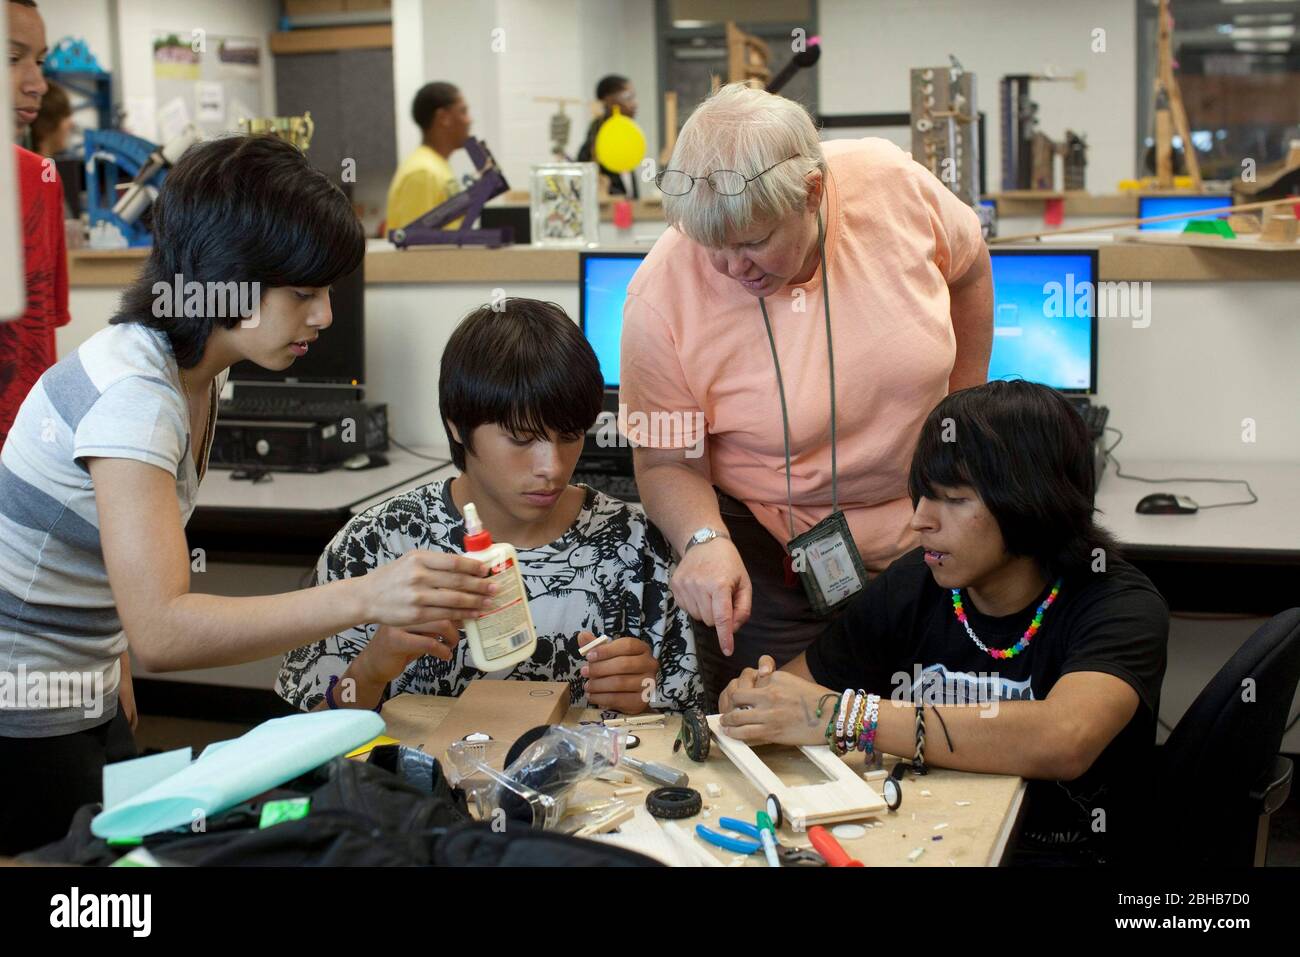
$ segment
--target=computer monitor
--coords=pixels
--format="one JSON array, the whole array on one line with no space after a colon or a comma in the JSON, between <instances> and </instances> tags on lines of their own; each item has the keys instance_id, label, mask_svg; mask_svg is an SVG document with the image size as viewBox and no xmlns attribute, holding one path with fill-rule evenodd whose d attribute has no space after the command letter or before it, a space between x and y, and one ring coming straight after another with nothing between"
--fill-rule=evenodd
<instances>
[{"instance_id":1,"label":"computer monitor","mask_svg":"<svg viewBox=\"0 0 1300 957\"><path fill-rule=\"evenodd\" d=\"M620 347L624 303L629 282L645 256L645 252L582 252L580 256L580 326L598 359L607 391L616 391L619 385Z\"/></svg>"},{"instance_id":2,"label":"computer monitor","mask_svg":"<svg viewBox=\"0 0 1300 957\"><path fill-rule=\"evenodd\" d=\"M1230 196L1140 196L1139 201L1139 218L1143 218L1224 208L1233 204ZM1139 229L1143 231L1163 231L1182 232L1186 226L1194 217L1163 222L1140 224ZM1228 214L1220 214L1209 218L1222 218Z\"/></svg>"},{"instance_id":3,"label":"computer monitor","mask_svg":"<svg viewBox=\"0 0 1300 957\"><path fill-rule=\"evenodd\" d=\"M331 287L330 298L333 321L329 328L323 331L318 342L313 343L306 356L298 359L287 369L280 371L267 370L246 360L231 367L230 381L261 384L361 386L365 382L364 259L353 272L339 279Z\"/></svg>"},{"instance_id":4,"label":"computer monitor","mask_svg":"<svg viewBox=\"0 0 1300 957\"><path fill-rule=\"evenodd\" d=\"M993 250L992 257L995 297L994 340L988 378L1025 378L1071 394L1090 394L1096 391L1096 298L1097 250L1053 250ZM580 324L599 361L607 390L617 390L619 381L620 337L627 286L645 254L637 252L619 253L585 253L580 254ZM1082 291L1090 286L1093 291L1084 298ZM1059 293L1048 284L1060 283Z\"/></svg>"},{"instance_id":5,"label":"computer monitor","mask_svg":"<svg viewBox=\"0 0 1300 957\"><path fill-rule=\"evenodd\" d=\"M1065 393L1087 395L1096 392L1097 368L1097 250L1023 250L997 249L991 250L994 291L994 334L988 379L1020 378L1043 384Z\"/></svg>"}]
</instances>

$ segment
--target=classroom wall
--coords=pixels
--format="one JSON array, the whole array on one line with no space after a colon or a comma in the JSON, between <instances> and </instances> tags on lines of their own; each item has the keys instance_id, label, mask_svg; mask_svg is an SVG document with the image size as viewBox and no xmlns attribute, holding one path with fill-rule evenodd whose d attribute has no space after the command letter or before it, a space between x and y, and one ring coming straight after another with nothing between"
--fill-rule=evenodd
<instances>
[{"instance_id":1,"label":"classroom wall","mask_svg":"<svg viewBox=\"0 0 1300 957\"><path fill-rule=\"evenodd\" d=\"M67 36L86 40L91 51L104 69L112 71L117 61L116 43L113 37L115 26L111 3L106 0L38 0L38 8L45 23L48 42L52 49L59 40Z\"/></svg>"},{"instance_id":2,"label":"classroom wall","mask_svg":"<svg viewBox=\"0 0 1300 957\"><path fill-rule=\"evenodd\" d=\"M257 39L262 47L262 110L269 115L275 111L274 71L267 38L277 27L280 5L278 0L151 0L39 0L51 44L66 34L85 38L103 67L114 72L114 100L127 110L126 129L148 139L156 139L152 43L155 30L169 30L184 35L199 27L212 36L244 36Z\"/></svg>"},{"instance_id":3,"label":"classroom wall","mask_svg":"<svg viewBox=\"0 0 1300 957\"><path fill-rule=\"evenodd\" d=\"M1090 0L1086 3L1054 0L818 0L818 16L824 51L820 64L820 111L831 114L907 111L910 107L909 78L912 67L947 65L950 53L977 76L977 104L987 115L988 191L1001 189L998 80L1005 74L1086 71L1086 89L1079 93L1070 82L1033 83L1030 93L1039 104L1040 129L1058 142L1067 127L1086 135L1089 147L1086 185L1094 193L1114 193L1118 179L1133 176L1136 145L1136 0ZM1105 29L1106 53L1092 53L1092 30Z\"/></svg>"}]
</instances>

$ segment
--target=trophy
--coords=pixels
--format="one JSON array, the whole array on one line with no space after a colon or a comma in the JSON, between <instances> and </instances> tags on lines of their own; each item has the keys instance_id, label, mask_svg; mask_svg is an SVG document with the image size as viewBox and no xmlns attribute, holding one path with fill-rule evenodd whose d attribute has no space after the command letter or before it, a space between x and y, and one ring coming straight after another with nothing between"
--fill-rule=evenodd
<instances>
[{"instance_id":1,"label":"trophy","mask_svg":"<svg viewBox=\"0 0 1300 957\"><path fill-rule=\"evenodd\" d=\"M308 110L302 116L245 118L239 119L239 128L246 134L269 134L286 141L306 152L309 148L314 131L314 123Z\"/></svg>"}]
</instances>

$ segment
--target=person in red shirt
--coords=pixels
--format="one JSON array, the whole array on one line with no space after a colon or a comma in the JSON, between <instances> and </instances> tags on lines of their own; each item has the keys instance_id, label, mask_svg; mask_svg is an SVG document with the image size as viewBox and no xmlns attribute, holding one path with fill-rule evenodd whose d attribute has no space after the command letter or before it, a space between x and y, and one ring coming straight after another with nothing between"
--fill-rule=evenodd
<instances>
[{"instance_id":1,"label":"person in red shirt","mask_svg":"<svg viewBox=\"0 0 1300 957\"><path fill-rule=\"evenodd\" d=\"M69 323L67 269L63 215L63 190L52 161L15 145L15 175L19 184L26 284L26 307L21 317L0 324L0 443L2 447L22 401L39 377L56 359L55 328ZM47 87L41 69L47 50L43 22L33 2L10 0L7 5L10 54L10 76L14 99L15 133L20 137L34 120Z\"/></svg>"}]
</instances>

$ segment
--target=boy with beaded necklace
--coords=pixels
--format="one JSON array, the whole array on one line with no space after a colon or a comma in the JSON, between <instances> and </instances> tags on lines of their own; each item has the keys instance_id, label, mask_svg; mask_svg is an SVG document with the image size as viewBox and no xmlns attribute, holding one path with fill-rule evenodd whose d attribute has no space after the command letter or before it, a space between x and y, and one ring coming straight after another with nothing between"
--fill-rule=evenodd
<instances>
[{"instance_id":1,"label":"boy with beaded necklace","mask_svg":"<svg viewBox=\"0 0 1300 957\"><path fill-rule=\"evenodd\" d=\"M1114 541L1093 522L1096 478L1087 428L1062 395L1023 381L994 382L948 395L931 413L922 428L908 480L921 545L872 581L807 651L777 670L770 656L732 682L720 697L724 732L746 743L831 744L844 752L857 748L873 760L883 751L903 756L911 763L1030 778L1029 803L1015 858L1022 863L1105 863L1133 850L1145 810L1168 631L1168 606L1147 578L1118 555Z\"/></svg>"}]
</instances>

